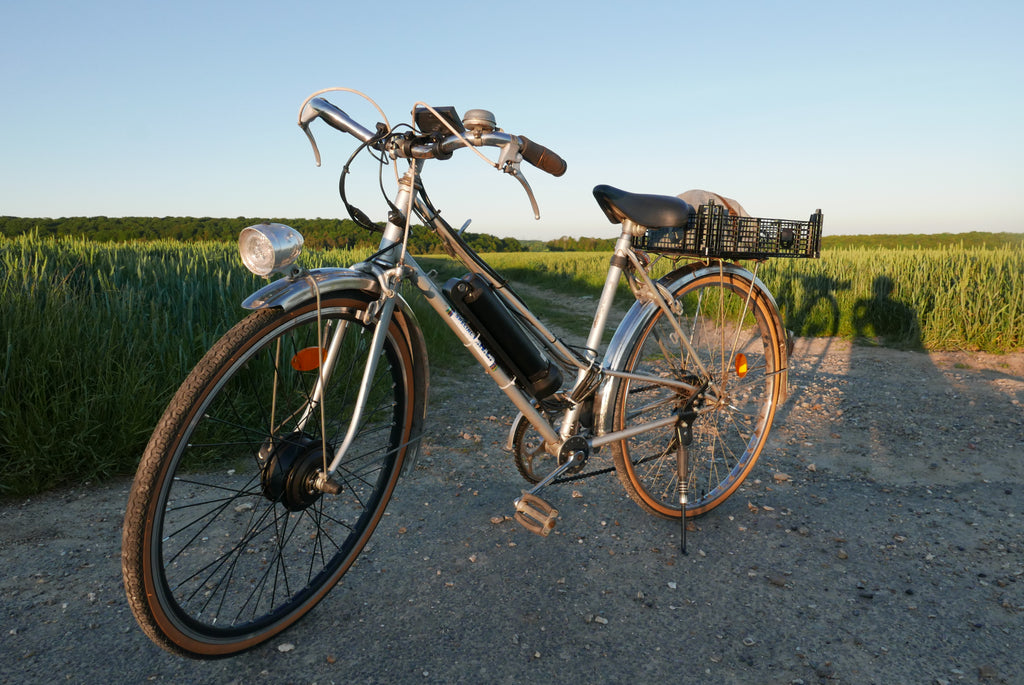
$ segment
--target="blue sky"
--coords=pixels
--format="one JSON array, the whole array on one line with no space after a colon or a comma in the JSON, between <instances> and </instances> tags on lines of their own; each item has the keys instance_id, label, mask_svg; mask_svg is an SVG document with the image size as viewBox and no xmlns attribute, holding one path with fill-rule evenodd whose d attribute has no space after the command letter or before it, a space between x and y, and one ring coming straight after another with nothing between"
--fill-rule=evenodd
<instances>
[{"instance_id":1,"label":"blue sky","mask_svg":"<svg viewBox=\"0 0 1024 685\"><path fill-rule=\"evenodd\" d=\"M504 130L529 136L562 154L569 171L560 179L527 169L543 215L537 223L518 184L467 153L428 166L425 178L435 204L457 225L472 217L474 231L524 238L615 234L591 197L591 187L602 182L637 192L673 194L700 187L737 198L753 215L800 218L821 207L827 233L1024 231L1024 51L1019 35L1024 25L1024 4L1018 0L965 3L888 0L851 2L644 1L605 4L523 0L516 3L332 2L106 1L6 0L0 17L0 214L19 216L176 216L343 217L336 190L339 171L355 141L321 125L315 129L325 164L319 169L295 120L300 102L313 91L334 85L358 89L376 99L393 123L405 121L414 102L492 109ZM373 169L363 165L351 199L373 218L384 218ZM372 126L376 114L362 100L339 93L331 101Z\"/></svg>"}]
</instances>

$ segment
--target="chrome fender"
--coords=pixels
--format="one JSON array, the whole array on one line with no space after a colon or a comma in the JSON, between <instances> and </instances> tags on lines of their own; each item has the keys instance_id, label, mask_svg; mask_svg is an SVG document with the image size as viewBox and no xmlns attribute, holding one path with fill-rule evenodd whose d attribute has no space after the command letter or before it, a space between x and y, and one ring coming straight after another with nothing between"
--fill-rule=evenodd
<instances>
[{"instance_id":1,"label":"chrome fender","mask_svg":"<svg viewBox=\"0 0 1024 685\"><path fill-rule=\"evenodd\" d=\"M281 278L268 284L246 298L242 304L243 309L258 310L272 308L281 308L287 311L317 296L313 287L306 278L292 279ZM380 289L378 281L373 275L347 268L323 268L309 271L308 276L314 279L322 296L340 290L359 290L379 296Z\"/></svg>"},{"instance_id":2,"label":"chrome fender","mask_svg":"<svg viewBox=\"0 0 1024 685\"><path fill-rule=\"evenodd\" d=\"M414 418L409 440L409 449L401 473L406 474L414 468L418 453L425 423L427 400L429 396L429 363L426 342L416 315L401 294L396 294L396 303L393 315L406 340L412 355ZM246 309L255 310L278 308L287 311L316 299L316 292L307 278L288 279L282 278L266 285L246 298L241 305ZM381 288L375 275L353 269L328 267L309 271L306 275L314 279L321 298L343 291L356 291L364 293L372 299L380 298Z\"/></svg>"},{"instance_id":3,"label":"chrome fender","mask_svg":"<svg viewBox=\"0 0 1024 685\"><path fill-rule=\"evenodd\" d=\"M643 302L637 301L631 307L617 328L609 344L601 368L619 371L624 368L628 356L638 337L658 311L658 305L651 301ZM746 269L736 264L705 265L699 263L678 269L659 279L658 283L672 292L699 278L724 272L741 276L753 281L770 302L774 311L778 311L775 300L763 282ZM594 430L599 436L612 431L613 401L620 379L608 376L595 396L594 417ZM785 370L788 364L786 334L781 321L777 317L774 323L779 334L784 369L781 375L783 401L787 393L787 374Z\"/></svg>"}]
</instances>

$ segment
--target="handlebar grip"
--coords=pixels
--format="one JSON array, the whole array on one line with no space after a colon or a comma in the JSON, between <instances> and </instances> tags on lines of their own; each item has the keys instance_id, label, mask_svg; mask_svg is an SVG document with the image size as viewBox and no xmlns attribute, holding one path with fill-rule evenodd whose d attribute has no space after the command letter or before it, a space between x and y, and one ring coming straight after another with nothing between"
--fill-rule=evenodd
<instances>
[{"instance_id":1,"label":"handlebar grip","mask_svg":"<svg viewBox=\"0 0 1024 685\"><path fill-rule=\"evenodd\" d=\"M307 113L305 108L300 114L300 125L307 124L318 116L330 126L340 131L348 133L365 143L370 141L375 135L350 117L346 113L329 102L321 98L314 98L306 105L315 113L311 115Z\"/></svg>"},{"instance_id":2,"label":"handlebar grip","mask_svg":"<svg viewBox=\"0 0 1024 685\"><path fill-rule=\"evenodd\" d=\"M536 167L556 177L562 176L567 168L567 163L552 150L530 140L524 136L517 136L520 147L520 152L525 160Z\"/></svg>"}]
</instances>

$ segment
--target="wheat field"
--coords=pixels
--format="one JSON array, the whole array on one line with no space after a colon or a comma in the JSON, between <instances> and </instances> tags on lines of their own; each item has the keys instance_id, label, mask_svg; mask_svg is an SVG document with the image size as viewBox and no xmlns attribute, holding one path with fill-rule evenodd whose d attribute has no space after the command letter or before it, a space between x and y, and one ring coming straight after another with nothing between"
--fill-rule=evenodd
<instances>
[{"instance_id":1,"label":"wheat field","mask_svg":"<svg viewBox=\"0 0 1024 685\"><path fill-rule=\"evenodd\" d=\"M0 496L26 495L67 483L109 478L131 473L154 425L174 390L205 350L245 313L238 304L263 282L243 269L233 243L104 242L25 235L0 241ZM837 336L914 349L941 350L959 349L1003 353L1024 348L1024 247L990 249L944 247L932 249L827 249L820 259L779 259L758 265L758 275L774 293L787 327L803 336ZM596 294L603 281L609 254L556 252L487 254L493 266L511 280L562 293ZM426 307L416 306L427 336L432 366L443 369L462 349ZM368 251L314 250L303 256L305 266L346 265L367 257ZM454 272L454 266L432 258L441 273ZM661 275L675 266L665 259L654 267ZM590 312L578 313L584 325Z\"/></svg>"}]
</instances>

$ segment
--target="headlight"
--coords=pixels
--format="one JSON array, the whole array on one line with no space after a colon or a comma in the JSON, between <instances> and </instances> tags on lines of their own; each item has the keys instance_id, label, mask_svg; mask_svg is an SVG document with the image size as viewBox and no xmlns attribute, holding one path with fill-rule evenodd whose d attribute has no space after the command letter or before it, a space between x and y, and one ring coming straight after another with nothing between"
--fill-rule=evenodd
<instances>
[{"instance_id":1,"label":"headlight","mask_svg":"<svg viewBox=\"0 0 1024 685\"><path fill-rule=\"evenodd\" d=\"M300 233L291 227L277 223L264 223L244 228L239 235L239 252L244 265L257 276L268 277L278 272L285 273L301 252L304 240Z\"/></svg>"}]
</instances>

